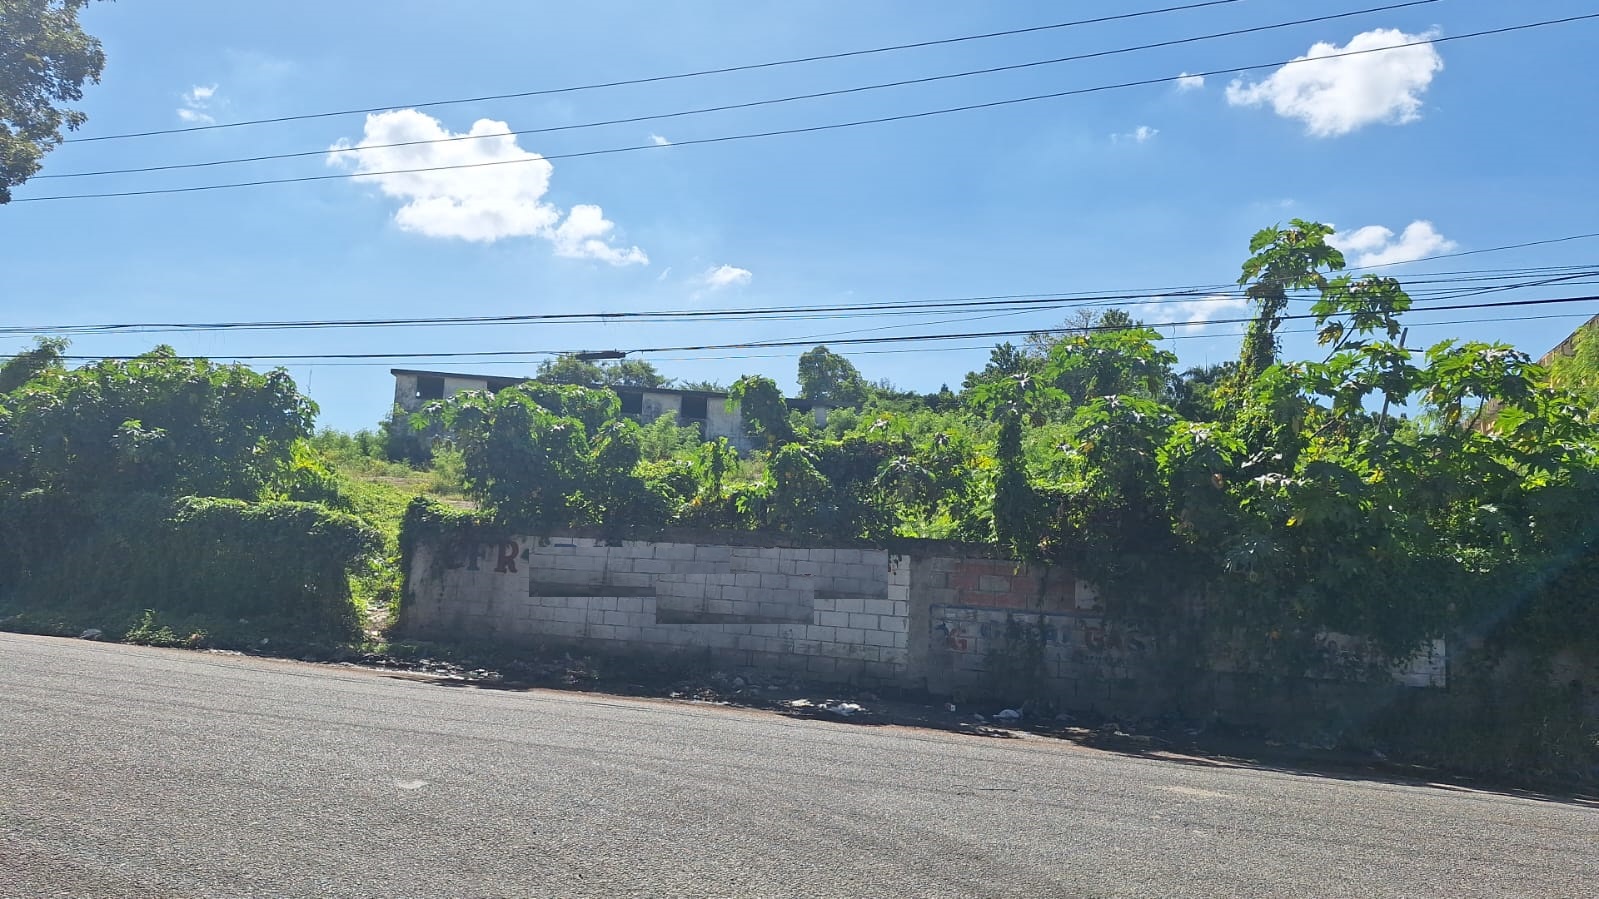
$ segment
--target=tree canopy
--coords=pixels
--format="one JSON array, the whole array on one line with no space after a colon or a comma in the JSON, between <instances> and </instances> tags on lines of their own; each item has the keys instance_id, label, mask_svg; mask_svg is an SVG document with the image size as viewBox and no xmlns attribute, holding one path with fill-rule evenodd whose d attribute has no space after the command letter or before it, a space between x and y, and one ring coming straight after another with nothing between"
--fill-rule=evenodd
<instances>
[{"instance_id":1,"label":"tree canopy","mask_svg":"<svg viewBox=\"0 0 1599 899\"><path fill-rule=\"evenodd\" d=\"M820 345L800 356L798 364L798 377L801 397L836 406L858 406L866 400L869 390L867 383L853 364L846 358L830 351L826 346Z\"/></svg>"},{"instance_id":2,"label":"tree canopy","mask_svg":"<svg viewBox=\"0 0 1599 899\"><path fill-rule=\"evenodd\" d=\"M84 83L97 83L106 61L100 41L84 32L77 16L90 0L0 0L0 205L11 201L11 188L21 184L40 170L42 157L63 141L63 130L74 130L86 122L86 114L64 105L80 100Z\"/></svg>"}]
</instances>

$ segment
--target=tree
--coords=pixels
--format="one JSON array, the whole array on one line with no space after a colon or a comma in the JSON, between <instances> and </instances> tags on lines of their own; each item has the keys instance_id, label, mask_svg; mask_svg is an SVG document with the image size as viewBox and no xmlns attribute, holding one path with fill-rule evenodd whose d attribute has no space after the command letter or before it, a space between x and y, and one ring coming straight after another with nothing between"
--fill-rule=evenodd
<instances>
[{"instance_id":1,"label":"tree","mask_svg":"<svg viewBox=\"0 0 1599 899\"><path fill-rule=\"evenodd\" d=\"M691 391L715 393L727 393L727 388L715 380L689 380L677 383L677 388L686 391Z\"/></svg>"},{"instance_id":2,"label":"tree","mask_svg":"<svg viewBox=\"0 0 1599 899\"><path fill-rule=\"evenodd\" d=\"M592 388L600 387L642 389L656 389L670 386L671 381L660 374L651 363L641 360L627 360L601 365L570 355L565 355L540 362L535 372L535 380L550 384L569 385Z\"/></svg>"},{"instance_id":3,"label":"tree","mask_svg":"<svg viewBox=\"0 0 1599 899\"><path fill-rule=\"evenodd\" d=\"M78 22L78 13L90 0L0 0L0 205L11 201L11 188L24 182L40 170L40 159L63 140L62 130L76 130L87 118L81 111L62 108L61 104L80 101L84 82L98 83L105 61L100 41L85 33Z\"/></svg>"},{"instance_id":4,"label":"tree","mask_svg":"<svg viewBox=\"0 0 1599 899\"><path fill-rule=\"evenodd\" d=\"M1036 365L1037 360L1026 351L1008 342L994 346L990 353L990 360L981 372L968 372L962 384L963 390L970 392L979 388L983 385L1006 380L1031 371Z\"/></svg>"},{"instance_id":5,"label":"tree","mask_svg":"<svg viewBox=\"0 0 1599 899\"><path fill-rule=\"evenodd\" d=\"M1144 328L1144 323L1133 318L1129 313L1119 308L1109 308L1101 311L1091 308L1078 308L1064 319L1059 327L1051 331L1030 333L1026 339L1026 350L1033 355L1046 356L1054 345L1064 338L1086 336L1096 333L1118 330Z\"/></svg>"},{"instance_id":6,"label":"tree","mask_svg":"<svg viewBox=\"0 0 1599 899\"><path fill-rule=\"evenodd\" d=\"M550 384L559 384L593 388L601 385L605 382L604 373L599 365L570 355L561 355L552 360L541 361L538 365L534 376L535 380Z\"/></svg>"},{"instance_id":7,"label":"tree","mask_svg":"<svg viewBox=\"0 0 1599 899\"><path fill-rule=\"evenodd\" d=\"M614 388L656 389L670 387L671 379L662 376L652 364L643 360L622 360L601 367L602 378L605 385Z\"/></svg>"},{"instance_id":8,"label":"tree","mask_svg":"<svg viewBox=\"0 0 1599 899\"><path fill-rule=\"evenodd\" d=\"M41 338L36 339L34 349L22 352L0 365L0 396L10 393L47 370L62 368L61 357L68 344L66 340L59 338Z\"/></svg>"},{"instance_id":9,"label":"tree","mask_svg":"<svg viewBox=\"0 0 1599 899\"><path fill-rule=\"evenodd\" d=\"M868 386L856 367L846 358L831 351L822 344L800 356L798 367L798 377L801 397L836 406L860 406L868 397Z\"/></svg>"},{"instance_id":10,"label":"tree","mask_svg":"<svg viewBox=\"0 0 1599 899\"><path fill-rule=\"evenodd\" d=\"M1251 257L1244 265L1238 284L1247 285L1246 294L1257 306L1257 315L1248 327L1234 376L1234 383L1240 391L1278 360L1279 348L1276 333L1288 301L1289 290L1324 290L1328 282L1321 269L1343 269L1345 257L1325 240L1334 233L1331 226L1294 218L1287 229L1272 227L1257 232L1250 244Z\"/></svg>"},{"instance_id":11,"label":"tree","mask_svg":"<svg viewBox=\"0 0 1599 899\"><path fill-rule=\"evenodd\" d=\"M247 367L178 358L165 346L131 360L102 362L76 369L47 368L4 398L9 411L0 408L0 486L9 483L18 492L34 489L72 493L92 491L136 491L165 494L254 499L292 463L295 444L310 437L316 405L300 394L286 372L256 373Z\"/></svg>"},{"instance_id":12,"label":"tree","mask_svg":"<svg viewBox=\"0 0 1599 899\"><path fill-rule=\"evenodd\" d=\"M769 449L791 442L795 435L789 422L787 405L775 382L763 376L744 376L732 385L727 402L728 410L739 409L745 431L751 436L764 439Z\"/></svg>"}]
</instances>

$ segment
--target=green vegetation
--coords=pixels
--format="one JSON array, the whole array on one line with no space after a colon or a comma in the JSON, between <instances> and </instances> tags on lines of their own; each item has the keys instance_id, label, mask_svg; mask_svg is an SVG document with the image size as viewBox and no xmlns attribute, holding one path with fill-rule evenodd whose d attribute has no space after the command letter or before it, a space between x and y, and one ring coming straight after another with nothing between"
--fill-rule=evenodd
<instances>
[{"instance_id":1,"label":"green vegetation","mask_svg":"<svg viewBox=\"0 0 1599 899\"><path fill-rule=\"evenodd\" d=\"M60 346L46 343L0 368L12 388L0 397L0 618L13 627L67 634L94 627L109 636L156 643L178 634L186 643L245 646L343 644L357 637L357 610L351 599L349 577L377 553L379 539L373 530L345 511L336 480L305 443L316 407L297 392L285 372L259 374L244 367L180 360L165 346L126 362L103 362L70 371L60 363Z\"/></svg>"},{"instance_id":2,"label":"green vegetation","mask_svg":"<svg viewBox=\"0 0 1599 899\"><path fill-rule=\"evenodd\" d=\"M1298 221L1256 234L1240 282L1259 309L1237 362L1180 372L1157 334L1118 309L1080 315L1020 346L1004 344L955 391L918 395L867 382L849 362L821 346L802 356L800 379L809 398L837 403L824 426L789 409L773 379L746 375L728 390L757 449L743 456L668 417L642 424L624 417L613 386L659 384L654 370L559 360L541 380L431 403L412 423L450 437L434 446L428 470L388 461L391 433L309 434L314 408L282 374L180 361L164 348L132 361L65 369L59 343L46 342L0 366L0 614L110 628L142 642L208 640L270 625L273 640L348 637L359 609L376 625L397 600L406 547L421 535L463 525L460 514L418 498L447 498L489 527L529 534L579 526L644 536L671 525L763 530L867 544L900 535L998 543L1018 558L1065 565L1100 586L1107 614L1163 647L1175 695L1222 657L1237 671L1282 684L1333 663L1332 633L1357 642L1371 684L1431 639L1451 640L1452 721L1501 736L1439 751L1439 704L1409 698L1363 728L1415 744L1417 757L1567 770L1595 757L1594 723L1552 671L1599 664L1599 425L1591 415L1599 343L1585 333L1550 373L1507 345L1446 341L1421 351L1400 341L1410 298L1393 278L1348 276L1324 225ZM1321 358L1284 361L1275 331L1290 297L1312 302Z\"/></svg>"},{"instance_id":3,"label":"green vegetation","mask_svg":"<svg viewBox=\"0 0 1599 899\"><path fill-rule=\"evenodd\" d=\"M84 82L97 83L106 60L100 42L83 31L77 18L89 0L3 0L0 5L0 91L0 206L11 201L10 189L37 173L43 156L63 141L62 129L73 130L84 124L86 114L61 106L81 99Z\"/></svg>"}]
</instances>

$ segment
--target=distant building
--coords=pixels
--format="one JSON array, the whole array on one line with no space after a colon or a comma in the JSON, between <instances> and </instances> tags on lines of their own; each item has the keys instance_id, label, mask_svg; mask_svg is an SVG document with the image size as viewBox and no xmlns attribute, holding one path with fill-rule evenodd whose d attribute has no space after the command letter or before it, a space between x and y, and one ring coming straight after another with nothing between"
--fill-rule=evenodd
<instances>
[{"instance_id":1,"label":"distant building","mask_svg":"<svg viewBox=\"0 0 1599 899\"><path fill-rule=\"evenodd\" d=\"M1539 364L1546 367L1550 365L1557 357L1575 355L1577 339L1585 332L1590 331L1599 326L1599 315L1596 315L1575 330L1559 344L1539 359Z\"/></svg>"},{"instance_id":2,"label":"distant building","mask_svg":"<svg viewBox=\"0 0 1599 899\"><path fill-rule=\"evenodd\" d=\"M729 411L726 392L662 388L613 388L619 397L623 416L644 423L652 423L664 415L674 415L679 425L698 427L703 438L709 440L724 438L741 453L747 453L755 446L743 427L743 420L737 408ZM394 404L396 416L419 412L429 401L446 399L464 391L487 391L492 393L533 379L402 369L391 369L395 382ZM789 410L810 412L819 426L825 424L829 407L811 400L787 399Z\"/></svg>"}]
</instances>

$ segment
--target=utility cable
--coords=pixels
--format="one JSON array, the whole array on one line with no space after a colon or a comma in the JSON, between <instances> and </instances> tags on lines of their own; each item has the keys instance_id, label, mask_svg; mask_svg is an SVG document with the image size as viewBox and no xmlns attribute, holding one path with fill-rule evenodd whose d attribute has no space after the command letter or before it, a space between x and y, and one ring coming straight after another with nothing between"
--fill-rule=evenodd
<instances>
[{"instance_id":1,"label":"utility cable","mask_svg":"<svg viewBox=\"0 0 1599 899\"><path fill-rule=\"evenodd\" d=\"M673 81L722 74L775 68L808 63L857 57L1063 29L1233 4L1242 0L1208 0L1177 6L999 31L832 53L677 73L554 88L529 90L472 97L346 109L231 122L73 138L64 143L86 143L215 130L379 112L400 108L426 108L542 96Z\"/></svg>"},{"instance_id":2,"label":"utility cable","mask_svg":"<svg viewBox=\"0 0 1599 899\"><path fill-rule=\"evenodd\" d=\"M940 314L958 310L1032 312L1110 306L1152 306L1206 302L1234 302L1246 296L1235 284L1161 289L1147 292L1100 292L1025 294L838 305L567 313L534 313L522 315L232 322L164 322L0 327L0 336L45 334L78 335L226 331L278 331L380 327L541 324L603 324L615 321L683 322L694 321L825 320ZM1482 285L1489 281L1503 282L1506 276L1467 276L1410 280L1404 289L1413 298L1447 298L1544 286L1599 276L1599 268L1588 266L1503 270L1521 278L1537 272L1537 280ZM1310 302L1313 296L1293 296L1295 301ZM1431 284L1472 286L1426 287Z\"/></svg>"},{"instance_id":3,"label":"utility cable","mask_svg":"<svg viewBox=\"0 0 1599 899\"><path fill-rule=\"evenodd\" d=\"M625 124L634 124L707 114L756 108L964 78L1047 66L1201 42L1388 11L1435 2L1438 0L1409 0L1397 4L1157 42L1041 60L773 98L622 118L483 134L461 134L445 137L376 144L343 145L313 150L271 154L188 163L178 163L91 171L36 175L31 180L65 179L184 170L319 156L334 156L367 151L572 131Z\"/></svg>"},{"instance_id":4,"label":"utility cable","mask_svg":"<svg viewBox=\"0 0 1599 899\"><path fill-rule=\"evenodd\" d=\"M485 358L566 355L566 350L504 350L419 353L340 353L232 355L226 358L248 361L301 361L316 360ZM1122 326L1098 326L1014 329L990 331L849 338L831 341L834 345L873 345L970 339L974 340L1019 337L1035 334L1080 333L1128 330ZM1411 307L1407 314L1495 308L1524 308L1584 302L1599 302L1599 295L1580 296ZM702 352L727 350L780 348L812 346L813 340L784 340L715 344L636 348L624 351L625 356L676 352ZM1201 323L1206 325L1245 324L1254 321L1253 316L1216 320ZM1319 317L1312 313L1280 315L1278 321L1311 320ZM177 355L176 359L199 360L207 357ZM1499 320L1512 321L1513 316Z\"/></svg>"},{"instance_id":5,"label":"utility cable","mask_svg":"<svg viewBox=\"0 0 1599 899\"><path fill-rule=\"evenodd\" d=\"M581 158L664 149L653 143L547 155L531 154L523 158L377 171L362 171L163 188L13 198L12 203L38 202L196 193L272 185L306 183L403 174L417 174L522 164L537 161ZM1162 84L1172 81L1177 76L1165 76L950 107L818 125L682 140L665 146L678 148L830 131L1005 107L1045 100ZM1310 63L1505 34L1599 18L1598 12L1455 35L1425 39L1384 47L1355 50L1315 57L1305 57L1191 73L1191 77L1209 77Z\"/></svg>"}]
</instances>

